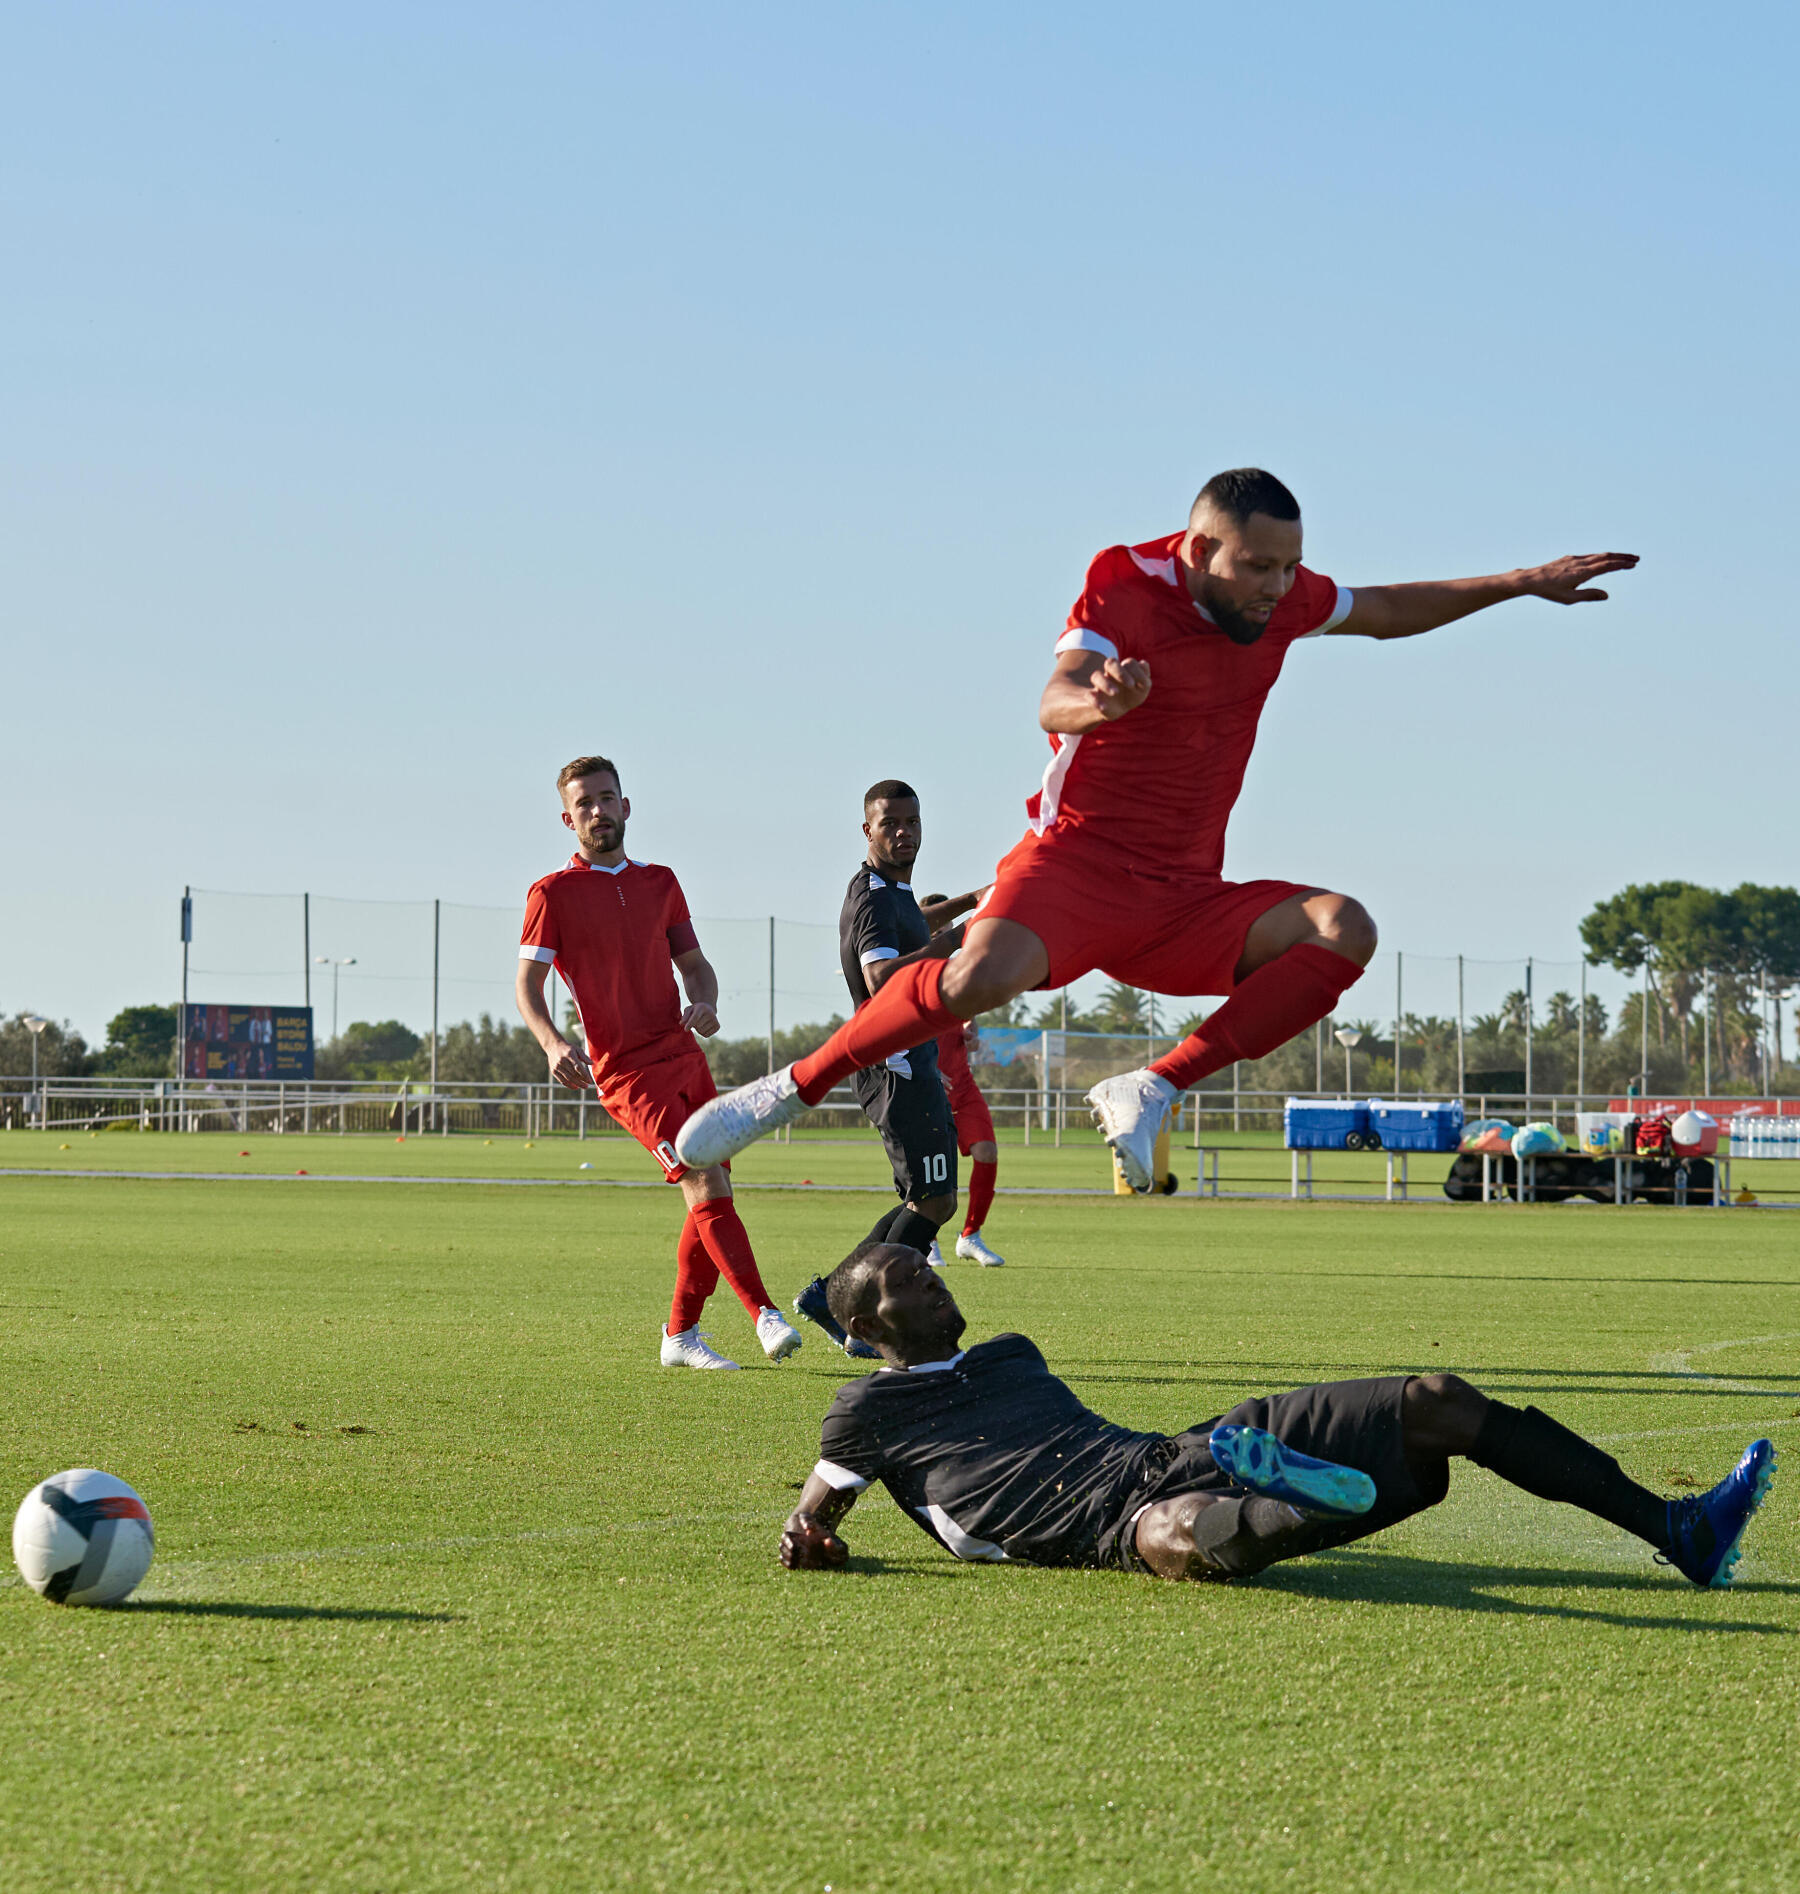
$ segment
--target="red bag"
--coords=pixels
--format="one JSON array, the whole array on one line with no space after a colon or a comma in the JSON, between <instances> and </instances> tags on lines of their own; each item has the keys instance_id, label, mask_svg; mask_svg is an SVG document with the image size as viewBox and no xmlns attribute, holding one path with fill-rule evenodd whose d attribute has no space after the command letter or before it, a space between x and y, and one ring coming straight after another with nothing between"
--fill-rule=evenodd
<instances>
[{"instance_id":1,"label":"red bag","mask_svg":"<svg viewBox=\"0 0 1800 1894\"><path fill-rule=\"evenodd\" d=\"M1666 1115L1641 1121L1637 1128L1635 1150L1637 1154L1650 1155L1666 1154L1671 1148L1671 1134L1672 1120Z\"/></svg>"}]
</instances>

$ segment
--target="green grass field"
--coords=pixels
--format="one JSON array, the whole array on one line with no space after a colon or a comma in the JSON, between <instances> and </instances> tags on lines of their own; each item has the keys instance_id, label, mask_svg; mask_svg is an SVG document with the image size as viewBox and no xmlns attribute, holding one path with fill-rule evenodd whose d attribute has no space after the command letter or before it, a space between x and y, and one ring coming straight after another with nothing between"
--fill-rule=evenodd
<instances>
[{"instance_id":1,"label":"green grass field","mask_svg":"<svg viewBox=\"0 0 1800 1894\"><path fill-rule=\"evenodd\" d=\"M0 1302L5 1304L4 1494L68 1465L99 1464L136 1483L157 1517L159 1559L133 1604L112 1612L53 1609L15 1583L0 1590L0 1864L11 1889L883 1889L1800 1888L1800 1813L1790 1789L1800 1690L1800 1489L1778 1480L1732 1592L1699 1593L1613 1529L1460 1468L1447 1505L1375 1541L1228 1588L1166 1586L1121 1575L959 1566L876 1495L855 1510L847 1572L787 1575L773 1549L845 1361L816 1339L786 1368L763 1366L735 1301L715 1299L706 1325L747 1372L705 1377L655 1365L680 1203L669 1189L0 1177ZM1341 1375L1447 1368L1607 1440L1635 1475L1674 1492L1712 1481L1756 1433L1800 1448L1800 1224L1783 1213L1217 1203L1003 1195L988 1228L1009 1269L952 1271L974 1337L1022 1328L1095 1407L1126 1424L1176 1429L1256 1391ZM570 1179L647 1175L624 1144L8 1135L0 1167ZM742 1181L821 1186L744 1192L770 1286L785 1299L868 1228L880 1199L821 1187L879 1180L872 1147L803 1142L746 1153ZM1047 1189L1104 1183L1097 1151L1008 1150L1003 1179Z\"/></svg>"}]
</instances>

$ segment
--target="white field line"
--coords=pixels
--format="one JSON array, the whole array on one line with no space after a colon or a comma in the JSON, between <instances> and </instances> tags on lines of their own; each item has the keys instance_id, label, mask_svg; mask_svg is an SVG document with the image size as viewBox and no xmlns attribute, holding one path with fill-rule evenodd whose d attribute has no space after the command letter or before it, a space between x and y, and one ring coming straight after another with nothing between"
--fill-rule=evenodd
<instances>
[{"instance_id":1,"label":"white field line","mask_svg":"<svg viewBox=\"0 0 1800 1894\"><path fill-rule=\"evenodd\" d=\"M234 1558L210 1558L157 1562L155 1579L139 1594L147 1598L161 1595L154 1589L158 1580L196 1577L211 1572L266 1566L288 1566L327 1561L400 1556L438 1551L536 1543L576 1543L623 1533L720 1524L777 1524L787 1515L760 1511L672 1516L493 1535L464 1535L263 1553ZM22 1588L23 1580L15 1576L0 1582Z\"/></svg>"},{"instance_id":2,"label":"white field line","mask_svg":"<svg viewBox=\"0 0 1800 1894\"><path fill-rule=\"evenodd\" d=\"M143 1171L0 1167L0 1177L18 1177L144 1181L215 1181L325 1184L332 1183L433 1185L440 1184L514 1187L666 1189L661 1178L516 1178L417 1175L413 1174L315 1174L251 1172ZM891 1183L861 1186L787 1182L749 1182L733 1178L736 1191L802 1191L815 1194L893 1194ZM997 1188L999 1196L1113 1196L1109 1187L1030 1187L1010 1186Z\"/></svg>"},{"instance_id":3,"label":"white field line","mask_svg":"<svg viewBox=\"0 0 1800 1894\"><path fill-rule=\"evenodd\" d=\"M1707 1344L1653 1356L1648 1363L1650 1371L1669 1375L1674 1378L1708 1384L1722 1392L1763 1394L1779 1397L1795 1395L1795 1389L1776 1389L1754 1383L1735 1380L1691 1368L1692 1359L1735 1349L1799 1340L1800 1333L1786 1332Z\"/></svg>"}]
</instances>

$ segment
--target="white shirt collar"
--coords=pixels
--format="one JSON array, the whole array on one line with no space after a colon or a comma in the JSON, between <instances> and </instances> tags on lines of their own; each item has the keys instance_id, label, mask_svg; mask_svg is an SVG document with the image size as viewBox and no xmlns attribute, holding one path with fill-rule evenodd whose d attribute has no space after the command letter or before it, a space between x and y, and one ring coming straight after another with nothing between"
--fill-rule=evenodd
<instances>
[{"instance_id":1,"label":"white shirt collar","mask_svg":"<svg viewBox=\"0 0 1800 1894\"><path fill-rule=\"evenodd\" d=\"M616 865L610 867L600 864L587 862L577 853L571 856L567 866L572 869L585 867L594 871L616 876L629 867L642 866L642 863L629 858Z\"/></svg>"},{"instance_id":2,"label":"white shirt collar","mask_svg":"<svg viewBox=\"0 0 1800 1894\"><path fill-rule=\"evenodd\" d=\"M899 1367L885 1362L880 1372L924 1373L946 1371L954 1369L967 1351L959 1350L954 1356L946 1360L915 1364L905 1367Z\"/></svg>"}]
</instances>

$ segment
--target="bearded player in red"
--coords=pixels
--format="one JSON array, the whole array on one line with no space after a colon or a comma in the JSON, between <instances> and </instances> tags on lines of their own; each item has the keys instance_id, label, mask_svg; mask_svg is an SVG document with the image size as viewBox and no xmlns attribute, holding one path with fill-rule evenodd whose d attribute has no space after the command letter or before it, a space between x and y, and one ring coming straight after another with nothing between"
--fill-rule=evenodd
<instances>
[{"instance_id":1,"label":"bearded player in red","mask_svg":"<svg viewBox=\"0 0 1800 1894\"><path fill-rule=\"evenodd\" d=\"M1284 484L1259 469L1215 475L1196 498L1185 532L1098 555L1062 636L1038 716L1053 751L1040 791L1029 801L1030 831L1003 861L955 956L901 962L872 1001L807 1059L697 1110L675 1141L685 1163L715 1163L798 1115L843 1076L1034 988L1059 988L1096 969L1130 986L1176 996L1229 995L1198 1031L1149 1067L1101 1081L1087 1096L1131 1186L1151 1190L1154 1139L1178 1093L1232 1063L1263 1057L1329 1013L1373 956L1377 936L1370 914L1350 896L1281 880L1223 880L1225 829L1249 760L1262 707L1294 642L1325 633L1392 639L1424 633L1511 598L1538 597L1564 605L1606 599L1593 580L1636 565L1635 554L1585 555L1487 577L1347 590L1303 566L1300 507Z\"/></svg>"},{"instance_id":2,"label":"bearded player in red","mask_svg":"<svg viewBox=\"0 0 1800 1894\"><path fill-rule=\"evenodd\" d=\"M623 841L630 808L612 761L588 755L567 764L556 779L563 802L562 820L579 844L566 866L540 880L529 891L516 985L518 1009L548 1058L551 1079L574 1091L595 1085L606 1108L657 1159L668 1181L679 1184L689 1208L677 1245L677 1285L661 1345L661 1365L731 1370L739 1365L710 1349L697 1331L700 1312L722 1274L743 1303L766 1355L777 1363L801 1347L801 1336L774 1307L763 1283L723 1165L688 1167L675 1154L673 1135L692 1110L716 1095L710 1070L692 1035L717 1033L717 976L702 952L681 889L670 869L628 859ZM569 1044L544 1003L544 987L553 964L575 999L586 1039L585 1053ZM674 973L679 972L690 1004L680 1007Z\"/></svg>"}]
</instances>

